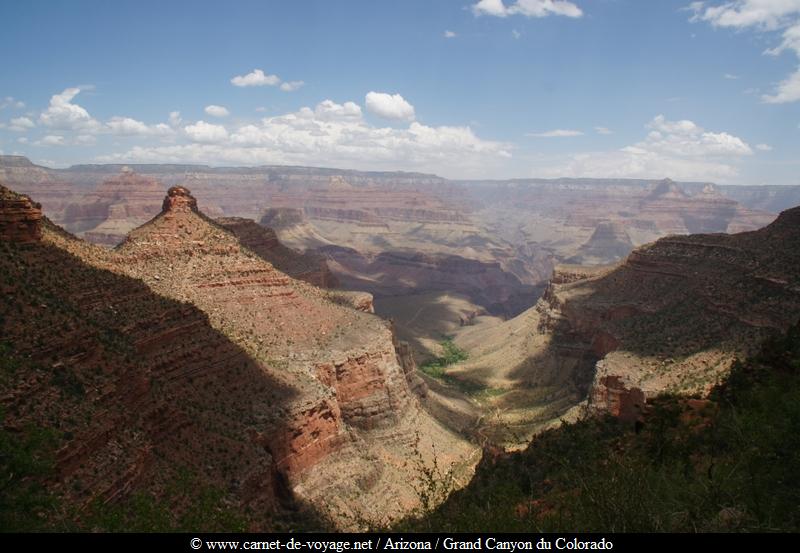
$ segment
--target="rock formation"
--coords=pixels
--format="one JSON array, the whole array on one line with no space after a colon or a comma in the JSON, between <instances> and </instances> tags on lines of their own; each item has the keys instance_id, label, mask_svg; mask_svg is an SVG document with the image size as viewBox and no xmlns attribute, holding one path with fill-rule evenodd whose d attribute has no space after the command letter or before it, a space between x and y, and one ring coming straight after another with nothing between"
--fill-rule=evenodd
<instances>
[{"instance_id":1,"label":"rock formation","mask_svg":"<svg viewBox=\"0 0 800 553\"><path fill-rule=\"evenodd\" d=\"M242 244L273 265L277 269L293 278L307 282L321 288L331 288L336 286L337 282L328 267L327 263L323 257L312 253L306 253L302 254L288 248L279 241L274 231L270 228L266 228L249 219L228 217L216 219L216 222L235 235Z\"/></svg>"},{"instance_id":2,"label":"rock formation","mask_svg":"<svg viewBox=\"0 0 800 553\"><path fill-rule=\"evenodd\" d=\"M225 502L248 514L253 528L271 529L270 514L281 510L281 497L293 496L329 513L345 527L353 527L360 512L381 520L404 514L416 504L413 469L401 469L418 432L424 460L430 462L433 442L443 447L446 462L455 461L464 479L476 460L473 448L443 428L421 409L413 389L423 393L413 372L413 362L386 324L374 316L328 301L324 291L286 276L238 241L235 235L203 215L186 187L171 187L160 213L111 252L80 241L45 220L26 219L25 228L40 229L42 241L25 245L30 233L13 233L1 242L0 268L3 275L2 347L27 368L0 382L5 425L38 424L64 433L53 488L78 509L97 500L115 502L141 491L159 498L185 470L196 478L198 495L209 486L224 491ZM19 221L19 201L4 190L0 221ZM173 508L178 512L192 502L192 491Z\"/></svg>"},{"instance_id":3,"label":"rock formation","mask_svg":"<svg viewBox=\"0 0 800 553\"><path fill-rule=\"evenodd\" d=\"M0 185L0 240L19 243L30 242L38 242L41 238L41 222L42 216L41 205L32 201L28 196L17 194Z\"/></svg>"},{"instance_id":4,"label":"rock formation","mask_svg":"<svg viewBox=\"0 0 800 553\"><path fill-rule=\"evenodd\" d=\"M328 293L288 277L262 258L257 251L244 247L237 236L196 210L198 205L185 187L172 187L160 215L135 231L114 251L122 260L127 274L140 278L161 295L189 302L207 314L212 325L255 358L269 375L296 393L286 404L281 416L276 416L259 432L275 458L277 466L300 496L326 509L334 496L354 498L344 509L352 515L358 505L370 504L380 516L395 516L414 503L413 491L404 472L385 472L375 458L400 459L411 435L418 431L425 441L442 440L449 444L448 458L462 464L471 449L422 411L410 388L416 384L399 363L391 330L380 319L328 300ZM374 471L370 485L357 485L345 475L361 470ZM261 240L266 234L247 225L252 233ZM406 497L405 507L396 503L396 497ZM324 490L308 483L325 481ZM227 222L241 230L241 221Z\"/></svg>"},{"instance_id":5,"label":"rock formation","mask_svg":"<svg viewBox=\"0 0 800 553\"><path fill-rule=\"evenodd\" d=\"M616 262L623 259L633 250L634 246L622 223L605 221L598 224L589 240L580 247L574 256L566 260L566 263L582 265L602 265Z\"/></svg>"}]
</instances>

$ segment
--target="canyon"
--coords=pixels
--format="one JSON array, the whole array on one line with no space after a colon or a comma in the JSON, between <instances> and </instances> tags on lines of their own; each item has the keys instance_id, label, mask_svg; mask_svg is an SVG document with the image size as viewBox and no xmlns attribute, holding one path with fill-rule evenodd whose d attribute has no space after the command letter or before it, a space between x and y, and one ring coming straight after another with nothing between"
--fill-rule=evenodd
<instances>
[{"instance_id":1,"label":"canyon","mask_svg":"<svg viewBox=\"0 0 800 553\"><path fill-rule=\"evenodd\" d=\"M47 489L81 512L97 505L113 505L140 492L164 501L176 481L191 473L197 488L172 501L176 512L186 511L203 489L220 490L226 504L246 513L253 529L274 530L304 508L343 530L390 523L420 508L419 474L446 466L458 487L467 483L482 452L524 448L542 431L595 414L609 414L629 422L639 421L660 394L703 397L766 339L795 325L800 311L800 207L800 187L732 187L661 180L568 179L458 182L416 173L378 173L299 167L215 168L185 165L105 165L50 169L13 155L0 157L0 231L3 307L0 322L9 369L0 383L4 427L18 433L32 424L53 430L58 437L57 474ZM458 348L465 356L432 372L418 366L440 359L445 346Z\"/></svg>"},{"instance_id":2,"label":"canyon","mask_svg":"<svg viewBox=\"0 0 800 553\"><path fill-rule=\"evenodd\" d=\"M199 165L78 165L65 169L49 169L18 156L0 156L0 176L10 187L37 199L50 219L79 236L107 247L121 243L126 233L158 213L164 189L178 184L191 189L211 217L248 219L270 229L285 246L306 254L307 280L315 284L372 293L379 314L394 321L398 333L410 343L417 358L423 361L436 354L437 343L465 318L478 313L509 320L531 306L541 297L556 263L602 264L621 260L631 249L670 234L752 231L771 222L777 212L800 203L800 187L749 187L648 180L602 179L522 179L503 181L452 181L428 174L400 172L367 172L333 169L276 166L215 168ZM439 322L420 326L414 314L438 311L445 315ZM254 235L255 227L241 220L235 225L243 234ZM317 257L325 260L328 268L311 269Z\"/></svg>"},{"instance_id":3,"label":"canyon","mask_svg":"<svg viewBox=\"0 0 800 553\"><path fill-rule=\"evenodd\" d=\"M423 463L431 463L434 443L463 484L477 460L477 449L442 426L420 407L420 395L426 394L407 346L396 339L389 325L364 310L363 297L355 296L362 311L328 297L328 292L284 274L199 210L196 200L185 187L171 187L164 199L160 214L132 232L118 248L110 250L83 242L51 223L32 200L2 187L2 206L3 341L26 370L16 370L3 379L4 427L21 428L34 423L58 431L57 478L49 485L67 504L86 507L144 490L158 499L185 470L203 487L214 486L243 511L264 513L250 522L266 530L289 497L293 504L306 504L345 529L369 522L384 523L416 507L415 469L404 464L410 448L416 448ZM295 268L307 260L297 255Z\"/></svg>"}]
</instances>

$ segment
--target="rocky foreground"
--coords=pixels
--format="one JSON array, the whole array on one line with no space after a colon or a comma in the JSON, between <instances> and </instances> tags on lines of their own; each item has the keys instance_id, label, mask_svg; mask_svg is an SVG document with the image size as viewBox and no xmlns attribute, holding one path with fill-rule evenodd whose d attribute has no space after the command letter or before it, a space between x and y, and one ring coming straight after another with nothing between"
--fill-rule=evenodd
<instances>
[{"instance_id":1,"label":"rocky foreground","mask_svg":"<svg viewBox=\"0 0 800 553\"><path fill-rule=\"evenodd\" d=\"M3 310L0 319L8 369L2 381L3 428L22 430L32 426L54 432L57 440L56 474L45 486L79 514L99 503L112 505L140 493L156 499L170 497L176 514L193 503L191 489L179 501L167 492L187 473L196 483L196 494L209 487L222 492L225 504L247 514L252 528L269 529L287 504L304 503L344 527L356 527L365 520L390 520L420 505L415 486L419 469L408 458L431 464L434 443L443 467L452 464L463 482L477 458L475 449L439 425L419 407L418 394L425 394L407 347L395 341L390 327L374 316L348 306L346 297L333 302L325 291L285 275L257 253L259 241L249 237L256 250L244 247L235 234L203 215L187 188L170 188L159 215L131 233L121 246L111 251L80 241L43 218L38 204L3 187L0 217Z\"/></svg>"}]
</instances>

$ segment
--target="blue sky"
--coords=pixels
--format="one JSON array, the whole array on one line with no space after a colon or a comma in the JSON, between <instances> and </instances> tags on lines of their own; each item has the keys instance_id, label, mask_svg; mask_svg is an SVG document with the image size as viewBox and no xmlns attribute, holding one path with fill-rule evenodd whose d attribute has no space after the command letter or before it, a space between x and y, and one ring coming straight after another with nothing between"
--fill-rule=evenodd
<instances>
[{"instance_id":1,"label":"blue sky","mask_svg":"<svg viewBox=\"0 0 800 553\"><path fill-rule=\"evenodd\" d=\"M747 184L800 184L800 0L671 1L613 0L488 0L148 2L38 1L1 2L0 149L50 166L104 162L188 162L218 165L298 164L362 169L424 171L456 178L589 176L673 178Z\"/></svg>"}]
</instances>

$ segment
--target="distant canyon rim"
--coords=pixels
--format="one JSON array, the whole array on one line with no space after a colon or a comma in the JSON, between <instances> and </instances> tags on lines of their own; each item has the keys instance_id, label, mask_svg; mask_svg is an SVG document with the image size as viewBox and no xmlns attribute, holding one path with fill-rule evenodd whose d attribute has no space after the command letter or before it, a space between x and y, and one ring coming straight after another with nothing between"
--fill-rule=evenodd
<instances>
[{"instance_id":1,"label":"distant canyon rim","mask_svg":"<svg viewBox=\"0 0 800 553\"><path fill-rule=\"evenodd\" d=\"M799 186L729 186L664 179L538 179L454 181L419 173L354 171L301 167L214 168L196 165L83 165L51 170L18 156L0 156L0 235L9 246L6 272L34 281L39 292L19 283L6 284L5 294L24 316L4 331L22 344L27 333L38 338L25 354L69 374L98 410L114 415L102 424L77 424L69 432L83 437L65 445L59 461L75 502L88 500L75 482L95 481L92 493L112 498L138 486L165 487L171 464L188 464L209 482L228 485L239 502L272 508L285 492L310 503L350 529L373 507L379 520L393 520L416 508L407 454L414 449L430 464L435 446L465 484L484 447L522 448L540 431L592 411L634 420L647 399L665 391L701 395L726 374L737 355L747 355L771 330L786 330L800 307ZM33 390L53 414L69 406L51 404L43 375L22 383L10 393L23 421L37 417L23 393ZM39 311L70 332L59 339L31 327ZM171 456L165 452L190 438L199 448ZM223 392L230 397L205 413L198 406ZM48 275L48 262L65 274L62 289ZM220 452L206 467L193 458L205 450ZM116 412L118 402L143 411L140 418ZM465 354L453 363L442 361L450 347ZM113 448L102 437L124 435ZM101 341L96 327L111 325Z\"/></svg>"}]
</instances>

